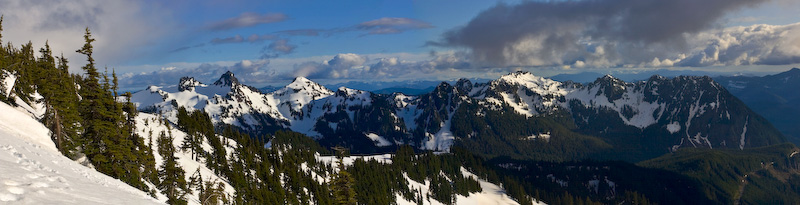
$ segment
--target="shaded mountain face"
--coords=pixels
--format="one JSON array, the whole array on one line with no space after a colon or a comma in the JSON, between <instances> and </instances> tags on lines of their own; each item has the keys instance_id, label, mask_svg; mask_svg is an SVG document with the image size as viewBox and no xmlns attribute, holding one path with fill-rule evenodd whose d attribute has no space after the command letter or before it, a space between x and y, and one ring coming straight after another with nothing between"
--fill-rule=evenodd
<instances>
[{"instance_id":1,"label":"shaded mountain face","mask_svg":"<svg viewBox=\"0 0 800 205\"><path fill-rule=\"evenodd\" d=\"M791 141L796 144L800 144L800 111L800 93L800 69L794 68L790 70L782 73L760 77L746 76L732 76L716 77L715 79L735 96L742 100L749 107L766 118Z\"/></svg>"},{"instance_id":2,"label":"shaded mountain face","mask_svg":"<svg viewBox=\"0 0 800 205\"><path fill-rule=\"evenodd\" d=\"M213 85L222 86L233 87L231 86L237 85L239 84L238 79L234 77L234 74L230 71L228 71L222 75Z\"/></svg>"},{"instance_id":3,"label":"shaded mountain face","mask_svg":"<svg viewBox=\"0 0 800 205\"><path fill-rule=\"evenodd\" d=\"M497 155L555 160L564 160L593 157L617 158L621 155L634 157L624 159L634 161L650 158L684 147L726 148L737 149L775 144L786 141L767 121L753 112L709 77L678 77L670 79L656 75L645 81L629 83L610 76L604 76L589 84L563 83L524 72L516 72L487 83L473 83L465 79L460 80L454 85L444 82L435 87L432 92L416 96L408 96L401 93L378 94L341 87L336 92L302 77L296 78L291 84L270 93L261 93L257 89L239 84L232 73L226 73L213 86L185 79L176 87L150 87L133 95L132 99L141 110L173 116L178 106L206 110L216 124L232 124L252 133L268 134L278 129L289 129L315 138L324 146L340 145L351 148L354 153L390 152L397 145L408 144L420 149L446 151L454 144L472 147L490 156Z\"/></svg>"}]
</instances>

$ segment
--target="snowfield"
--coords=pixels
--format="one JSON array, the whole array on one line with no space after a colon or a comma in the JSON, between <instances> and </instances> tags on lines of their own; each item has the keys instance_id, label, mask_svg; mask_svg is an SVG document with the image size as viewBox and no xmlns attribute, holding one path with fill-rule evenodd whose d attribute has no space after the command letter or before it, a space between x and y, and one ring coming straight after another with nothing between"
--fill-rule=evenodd
<instances>
[{"instance_id":1,"label":"snowfield","mask_svg":"<svg viewBox=\"0 0 800 205\"><path fill-rule=\"evenodd\" d=\"M0 204L160 204L160 202L145 193L122 182L79 164L62 155L57 150L49 135L49 130L31 116L28 112L10 106L4 103L0 103L0 137Z\"/></svg>"}]
</instances>

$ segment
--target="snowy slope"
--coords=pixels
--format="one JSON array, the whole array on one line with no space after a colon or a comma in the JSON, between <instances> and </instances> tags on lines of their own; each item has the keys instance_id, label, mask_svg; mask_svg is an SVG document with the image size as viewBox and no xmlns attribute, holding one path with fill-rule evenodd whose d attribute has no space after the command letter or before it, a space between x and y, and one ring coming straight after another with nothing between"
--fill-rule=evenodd
<instances>
[{"instance_id":1,"label":"snowy slope","mask_svg":"<svg viewBox=\"0 0 800 205\"><path fill-rule=\"evenodd\" d=\"M502 205L508 204L510 205L519 204L506 194L505 190L500 186L484 180L462 167L461 170L463 176L477 179L483 191L476 193L472 193L468 196L456 195L456 204L479 205L489 205L487 204ZM391 154L385 154L381 155L353 156L344 157L342 161L345 166L351 166L355 160L362 159L366 161L375 160L380 163L387 164L391 164ZM429 188L431 184L427 179L424 183L417 182L411 179L406 176L405 178L411 190L420 190L423 196L431 194ZM315 155L316 160L325 164L329 164L333 167L338 170L336 157L332 156L323 156ZM397 204L404 205L412 205L417 203L405 200L400 194L396 194ZM423 204L437 205L442 203L432 199L423 201ZM332 179L323 178L322 180L330 180ZM541 202L537 204L545 204Z\"/></svg>"},{"instance_id":2,"label":"snowy slope","mask_svg":"<svg viewBox=\"0 0 800 205\"><path fill-rule=\"evenodd\" d=\"M238 84L216 84L208 85L200 83L191 78L184 78L178 86L165 87L151 86L144 90L133 94L131 101L134 102L139 110L162 113L172 121L176 120L177 107L181 106L190 111L197 109L203 110L211 115L213 121L240 126L251 125L255 123L253 114L266 115L276 119L285 119L277 112L277 102L271 100L266 98L256 89Z\"/></svg>"},{"instance_id":3,"label":"snowy slope","mask_svg":"<svg viewBox=\"0 0 800 205\"><path fill-rule=\"evenodd\" d=\"M152 142L156 167L160 167L163 163L163 157L158 153L157 140L162 132L173 137L173 145L176 151L175 155L178 160L178 166L182 167L185 173L185 180L190 183L192 177L197 175L202 176L203 182L211 181L217 184L222 182L225 186L226 197L231 198L234 196L235 190L228 182L217 175L205 165L204 161L192 159L190 151L181 151L180 148L184 140L189 135L175 128L174 124L169 127L164 125L159 117L152 114L140 113L136 117L136 134L143 137L146 143ZM193 190L192 194L187 195L187 201L191 204L200 204L199 194L199 190ZM233 140L224 140L228 142L226 149L226 153L230 153L228 158L232 158L233 149L236 145ZM207 140L203 140L201 147L209 153L212 149ZM162 201L166 201L167 198L159 192L156 197Z\"/></svg>"},{"instance_id":4,"label":"snowy slope","mask_svg":"<svg viewBox=\"0 0 800 205\"><path fill-rule=\"evenodd\" d=\"M48 130L28 113L0 102L0 135L0 204L157 204L160 203L145 193L122 182L102 174L92 169L83 166L63 156L59 153L50 139Z\"/></svg>"}]
</instances>

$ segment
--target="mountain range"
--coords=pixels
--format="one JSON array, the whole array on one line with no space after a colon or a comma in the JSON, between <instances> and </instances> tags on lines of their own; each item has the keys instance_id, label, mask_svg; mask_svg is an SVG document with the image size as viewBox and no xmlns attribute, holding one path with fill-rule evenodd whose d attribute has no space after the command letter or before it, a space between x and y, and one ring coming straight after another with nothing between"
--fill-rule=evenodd
<instances>
[{"instance_id":1,"label":"mountain range","mask_svg":"<svg viewBox=\"0 0 800 205\"><path fill-rule=\"evenodd\" d=\"M525 72L515 72L486 83L475 83L463 78L453 85L442 81L432 92L414 96L399 93L381 94L341 87L334 91L301 76L284 87L269 93L262 93L256 88L239 83L233 73L227 72L212 84L204 84L189 77L182 78L178 85L169 87L151 86L132 95L131 99L142 111L162 114L173 119L179 107L208 112L216 125L232 124L249 133L263 135L279 130L290 130L302 133L315 139L324 146L345 146L355 153L379 153L393 150L395 146L407 144L421 150L448 151L453 144L459 143L488 156L504 155L519 158L532 158L556 160L570 160L588 158L609 158L638 161L655 157L685 147L699 147L740 149L778 144L787 141L767 120L751 110L718 83L708 77L693 77L683 76L672 78L653 76L645 81L629 83L608 75L586 84L556 81Z\"/></svg>"},{"instance_id":2,"label":"mountain range","mask_svg":"<svg viewBox=\"0 0 800 205\"><path fill-rule=\"evenodd\" d=\"M796 105L800 105L800 91L796 90L800 87L800 69L794 68L787 71L773 75L761 76L722 76L713 78L716 80L734 95L743 101L749 107L766 118L791 141L796 144L800 144L800 108Z\"/></svg>"}]
</instances>

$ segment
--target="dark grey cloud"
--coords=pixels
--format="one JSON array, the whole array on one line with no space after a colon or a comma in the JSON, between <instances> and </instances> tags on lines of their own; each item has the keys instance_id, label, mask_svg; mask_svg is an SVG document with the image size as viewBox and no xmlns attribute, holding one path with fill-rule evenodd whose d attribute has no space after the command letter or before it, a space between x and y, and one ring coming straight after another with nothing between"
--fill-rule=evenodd
<instances>
[{"instance_id":1,"label":"dark grey cloud","mask_svg":"<svg viewBox=\"0 0 800 205\"><path fill-rule=\"evenodd\" d=\"M249 27L264 24L279 22L286 20L288 18L285 14L279 13L274 13L260 14L247 12L235 17L231 18L217 22L212 23L207 26L207 30L228 30L238 28Z\"/></svg>"},{"instance_id":2,"label":"dark grey cloud","mask_svg":"<svg viewBox=\"0 0 800 205\"><path fill-rule=\"evenodd\" d=\"M102 7L94 7L96 8L86 9L92 12L79 12L72 10L57 10L52 13L49 13L44 21L41 21L39 25L37 25L38 30L42 31L46 31L66 29L80 29L82 24L83 27L88 27L95 28L99 25L97 15L106 12Z\"/></svg>"},{"instance_id":3,"label":"dark grey cloud","mask_svg":"<svg viewBox=\"0 0 800 205\"><path fill-rule=\"evenodd\" d=\"M443 34L440 40L427 43L434 46L469 48L476 59L492 65L505 66L541 66L566 65L619 66L651 61L655 58L668 59L679 59L694 47L686 42L701 33L719 27L718 21L727 13L762 3L768 0L612 0L588 0L584 1L526 1L515 5L499 4L482 12L464 26L449 31Z\"/></svg>"}]
</instances>

